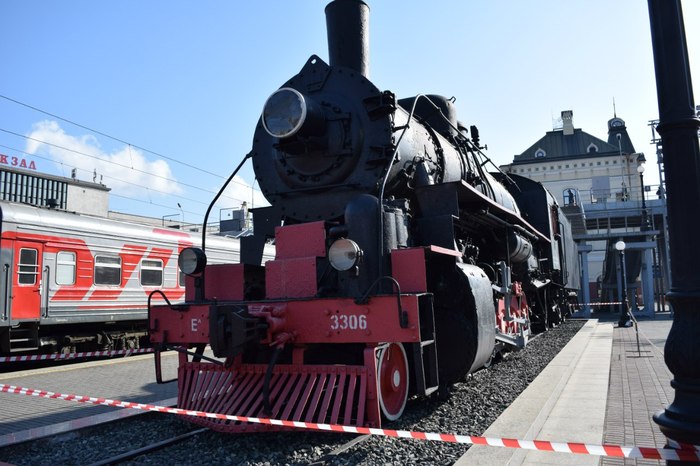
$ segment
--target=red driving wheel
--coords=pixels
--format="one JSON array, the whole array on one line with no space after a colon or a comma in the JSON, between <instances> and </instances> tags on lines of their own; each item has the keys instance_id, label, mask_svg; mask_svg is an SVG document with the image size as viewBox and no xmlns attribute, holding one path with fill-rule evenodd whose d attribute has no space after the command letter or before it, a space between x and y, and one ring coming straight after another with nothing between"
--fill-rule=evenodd
<instances>
[{"instance_id":1,"label":"red driving wheel","mask_svg":"<svg viewBox=\"0 0 700 466\"><path fill-rule=\"evenodd\" d=\"M392 421L398 419L402 414L404 410L408 396L409 383L408 372L408 364L406 354L403 345L399 343L390 343L382 348L378 353L377 378L379 400L382 414L386 419Z\"/></svg>"}]
</instances>

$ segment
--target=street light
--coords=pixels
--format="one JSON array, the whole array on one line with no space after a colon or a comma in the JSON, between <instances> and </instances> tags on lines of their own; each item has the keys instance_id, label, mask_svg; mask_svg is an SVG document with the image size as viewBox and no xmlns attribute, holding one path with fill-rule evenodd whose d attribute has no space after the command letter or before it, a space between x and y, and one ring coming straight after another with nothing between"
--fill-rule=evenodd
<instances>
[{"instance_id":1,"label":"street light","mask_svg":"<svg viewBox=\"0 0 700 466\"><path fill-rule=\"evenodd\" d=\"M638 164L637 168L640 178L642 211L641 214L641 229L645 230L649 229L648 215L647 214L645 199L644 173L645 169L645 164L646 160L643 154L640 154L637 160Z\"/></svg>"},{"instance_id":2,"label":"street light","mask_svg":"<svg viewBox=\"0 0 700 466\"><path fill-rule=\"evenodd\" d=\"M177 203L178 208L181 210L182 221L183 229L184 227L184 211L180 203Z\"/></svg>"},{"instance_id":3,"label":"street light","mask_svg":"<svg viewBox=\"0 0 700 466\"><path fill-rule=\"evenodd\" d=\"M621 240L615 243L615 248L619 253L619 257L621 270L622 292L622 301L620 305L620 317L618 323L618 327L629 327L631 320L629 313L629 304L627 296L626 268L624 256L624 252L626 245L624 241Z\"/></svg>"}]
</instances>

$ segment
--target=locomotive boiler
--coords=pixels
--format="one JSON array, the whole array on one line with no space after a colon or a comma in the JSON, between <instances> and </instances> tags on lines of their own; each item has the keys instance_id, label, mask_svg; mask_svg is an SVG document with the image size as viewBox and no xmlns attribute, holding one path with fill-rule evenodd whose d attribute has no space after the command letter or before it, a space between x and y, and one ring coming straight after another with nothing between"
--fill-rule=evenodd
<instances>
[{"instance_id":1,"label":"locomotive boiler","mask_svg":"<svg viewBox=\"0 0 700 466\"><path fill-rule=\"evenodd\" d=\"M264 418L372 426L401 417L408 397L444 393L450 385L490 362L501 349L523 347L532 333L560 321L566 315L577 285L576 255L567 222L553 198L541 185L522 178L488 173L476 126L467 127L458 118L453 99L429 94L402 99L375 86L368 78L368 6L360 0L335 0L326 7L330 63L314 55L264 103L249 155L258 183L271 206L253 210L255 234L241 239L241 263L206 266L206 251L190 247L180 255L180 266L188 276L186 304L150 308L150 339L161 347L180 347L179 404L181 408ZM228 433L270 430L272 426L198 418L194 421ZM274 240L276 259L261 263L263 247ZM213 358L203 352L210 344Z\"/></svg>"}]
</instances>

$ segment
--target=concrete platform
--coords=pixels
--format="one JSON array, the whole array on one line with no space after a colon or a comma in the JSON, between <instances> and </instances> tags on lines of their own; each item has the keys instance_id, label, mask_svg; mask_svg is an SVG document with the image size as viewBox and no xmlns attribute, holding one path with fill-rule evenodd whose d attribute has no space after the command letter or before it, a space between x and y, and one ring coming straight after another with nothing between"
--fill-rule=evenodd
<instances>
[{"instance_id":1,"label":"concrete platform","mask_svg":"<svg viewBox=\"0 0 700 466\"><path fill-rule=\"evenodd\" d=\"M155 383L154 356L149 354L128 357L12 373L0 374L0 383L20 387L47 391L64 394L80 395L163 405L175 405L177 383L159 384ZM137 414L142 411L43 398L0 392L0 447L67 431L73 428L91 425L97 422ZM178 356L175 352L163 353L163 376L166 381L176 377Z\"/></svg>"},{"instance_id":2,"label":"concrete platform","mask_svg":"<svg viewBox=\"0 0 700 466\"><path fill-rule=\"evenodd\" d=\"M665 439L651 419L652 415L666 406L673 400L673 391L670 385L671 376L663 360L663 346L673 321L667 313L654 319L639 321L638 334L634 328L616 328L617 316L603 315L601 319L589 319L581 330L539 376L492 425L483 435L489 437L620 445L662 448L665 444ZM485 446L472 446L456 465L631 465L660 464L655 460L634 460L552 452L541 452Z\"/></svg>"}]
</instances>

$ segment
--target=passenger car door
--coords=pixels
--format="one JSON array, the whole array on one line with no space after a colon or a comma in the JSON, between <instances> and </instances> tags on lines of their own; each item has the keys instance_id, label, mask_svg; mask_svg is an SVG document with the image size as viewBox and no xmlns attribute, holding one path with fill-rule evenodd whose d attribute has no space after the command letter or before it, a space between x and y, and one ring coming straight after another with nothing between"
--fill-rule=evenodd
<instances>
[{"instance_id":1,"label":"passenger car door","mask_svg":"<svg viewBox=\"0 0 700 466\"><path fill-rule=\"evenodd\" d=\"M11 311L11 320L28 319L40 319L42 284L42 265L43 247L42 243L29 241L16 241L12 275L13 279L13 289Z\"/></svg>"}]
</instances>

